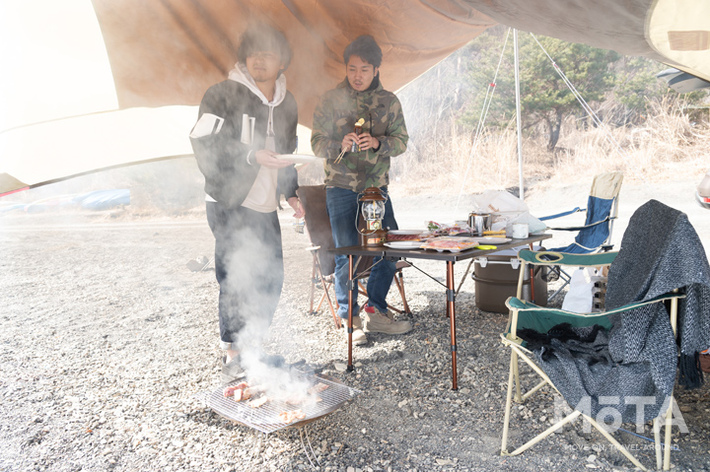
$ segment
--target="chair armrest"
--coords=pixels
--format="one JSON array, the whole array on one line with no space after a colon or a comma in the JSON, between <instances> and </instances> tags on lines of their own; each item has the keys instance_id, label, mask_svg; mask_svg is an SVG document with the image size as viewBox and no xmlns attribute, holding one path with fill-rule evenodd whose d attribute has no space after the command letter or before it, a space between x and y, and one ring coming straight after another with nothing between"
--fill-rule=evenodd
<instances>
[{"instance_id":1,"label":"chair armrest","mask_svg":"<svg viewBox=\"0 0 710 472\"><path fill-rule=\"evenodd\" d=\"M542 217L538 218L540 221L544 221L552 219L555 219L573 214L579 212L586 212L586 209L582 209L579 207L575 207L574 209L564 212L552 215Z\"/></svg>"},{"instance_id":2,"label":"chair armrest","mask_svg":"<svg viewBox=\"0 0 710 472\"><path fill-rule=\"evenodd\" d=\"M523 328L532 329L541 333L547 333L553 326L563 323L568 323L575 327L585 327L595 325L600 325L607 329L611 328L611 323L608 318L609 315L627 311L651 304L664 302L668 300L685 298L686 294L678 292L662 295L649 300L628 304L618 308L602 312L578 313L555 308L542 307L530 302L513 297L509 297L506 301L506 305L509 309L518 311L518 322L515 330Z\"/></svg>"},{"instance_id":3,"label":"chair armrest","mask_svg":"<svg viewBox=\"0 0 710 472\"><path fill-rule=\"evenodd\" d=\"M591 228L600 224L605 223L611 220L616 219L616 217L606 217L604 219L584 225L580 226L568 227L547 227L547 229L557 231L579 231L585 229Z\"/></svg>"},{"instance_id":4,"label":"chair armrest","mask_svg":"<svg viewBox=\"0 0 710 472\"><path fill-rule=\"evenodd\" d=\"M580 267L592 267L607 266L611 264L619 251L614 251L591 254L573 254L550 251L532 251L527 249L523 249L518 252L518 258L526 263L536 265L544 265L555 266L560 265Z\"/></svg>"}]
</instances>

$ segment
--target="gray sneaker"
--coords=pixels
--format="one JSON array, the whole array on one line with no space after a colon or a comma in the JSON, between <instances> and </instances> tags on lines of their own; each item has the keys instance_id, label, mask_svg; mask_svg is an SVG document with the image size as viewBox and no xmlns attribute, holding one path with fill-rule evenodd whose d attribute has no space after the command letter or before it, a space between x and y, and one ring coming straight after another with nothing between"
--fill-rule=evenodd
<instances>
[{"instance_id":1,"label":"gray sneaker","mask_svg":"<svg viewBox=\"0 0 710 472\"><path fill-rule=\"evenodd\" d=\"M363 321L361 316L353 316L353 328L352 339L353 345L357 346L366 344L368 340L364 331L363 330ZM347 343L348 339L347 324L347 319L342 319L341 321L342 323L345 342Z\"/></svg>"},{"instance_id":2,"label":"gray sneaker","mask_svg":"<svg viewBox=\"0 0 710 472\"><path fill-rule=\"evenodd\" d=\"M388 310L382 312L375 308L373 313L369 313L365 312L364 329L365 332L375 332L387 334L403 334L411 331L412 327L411 323L408 320L398 321L393 320L393 314Z\"/></svg>"},{"instance_id":3,"label":"gray sneaker","mask_svg":"<svg viewBox=\"0 0 710 472\"><path fill-rule=\"evenodd\" d=\"M226 355L222 360L221 381L223 385L227 384L237 379L241 378L245 376L245 372L241 365L239 356L233 358L230 362L226 363Z\"/></svg>"}]
</instances>

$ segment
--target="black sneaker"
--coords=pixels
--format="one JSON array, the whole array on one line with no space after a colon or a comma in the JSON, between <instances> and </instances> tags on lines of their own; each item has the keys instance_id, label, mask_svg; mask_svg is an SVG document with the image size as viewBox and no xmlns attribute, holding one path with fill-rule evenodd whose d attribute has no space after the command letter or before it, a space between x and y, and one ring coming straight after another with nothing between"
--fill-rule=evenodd
<instances>
[{"instance_id":1,"label":"black sneaker","mask_svg":"<svg viewBox=\"0 0 710 472\"><path fill-rule=\"evenodd\" d=\"M279 355L271 355L264 353L260 353L259 360L266 365L271 367L278 368L282 368L286 365L285 358Z\"/></svg>"}]
</instances>

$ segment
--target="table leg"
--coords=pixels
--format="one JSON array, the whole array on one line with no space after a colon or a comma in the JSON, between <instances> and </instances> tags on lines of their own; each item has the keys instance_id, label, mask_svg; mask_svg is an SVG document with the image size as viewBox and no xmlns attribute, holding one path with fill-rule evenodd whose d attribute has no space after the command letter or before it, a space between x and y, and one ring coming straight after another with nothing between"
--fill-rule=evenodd
<instances>
[{"instance_id":1,"label":"table leg","mask_svg":"<svg viewBox=\"0 0 710 472\"><path fill-rule=\"evenodd\" d=\"M447 261L447 311L450 319L451 341L452 369L452 390L458 390L457 379L457 357L456 334L455 307L454 269L454 261Z\"/></svg>"},{"instance_id":2,"label":"table leg","mask_svg":"<svg viewBox=\"0 0 710 472\"><path fill-rule=\"evenodd\" d=\"M354 256L349 254L348 259L349 272L348 285L348 323L347 327L348 335L348 356L347 371L350 372L354 370L353 366L352 351L353 318L353 312L354 296L353 292L357 290L357 284L354 278Z\"/></svg>"}]
</instances>

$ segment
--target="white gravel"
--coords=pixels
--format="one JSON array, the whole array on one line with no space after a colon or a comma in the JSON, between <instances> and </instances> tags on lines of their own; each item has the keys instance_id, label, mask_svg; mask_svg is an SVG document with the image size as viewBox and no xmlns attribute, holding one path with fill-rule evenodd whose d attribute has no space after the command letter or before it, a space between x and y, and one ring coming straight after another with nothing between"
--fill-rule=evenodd
<instances>
[{"instance_id":1,"label":"white gravel","mask_svg":"<svg viewBox=\"0 0 710 472\"><path fill-rule=\"evenodd\" d=\"M8 215L0 220L0 445L0 471L145 471L284 471L313 469L301 443L302 429L291 428L267 436L221 418L192 397L197 393L217 387L219 380L217 288L213 270L192 273L185 265L190 259L212 255L213 240L201 210L180 218L136 218L111 212L93 213ZM451 391L449 324L445 316L443 287L413 269L404 275L415 330L404 336L370 335L370 344L355 349L356 372L341 372L346 359L346 345L324 309L316 316L308 315L308 292L311 267L307 237L292 230L290 213L282 213L286 270L285 287L266 350L284 355L290 363L301 359L364 393L337 411L309 425L306 429L322 471L512 471L629 470L630 464L597 434L568 427L517 457L499 455L508 358L498 339L508 316L476 309L472 282L469 278L457 299L459 391ZM710 471L709 417L710 393L707 385L697 390L676 392L689 434L673 433L673 442L680 449L671 456L676 471ZM513 424L525 420L525 433L545 429L554 417L552 392L543 390L543 403L513 406ZM419 226L428 217L426 202L446 207L438 197L399 199L401 227ZM639 450L643 463L655 465L651 443L626 433L620 438ZM443 282L443 263L416 263ZM514 429L510 443L520 445L523 434ZM397 291L390 291L391 302L397 304ZM458 278L467 264L458 264Z\"/></svg>"}]
</instances>

